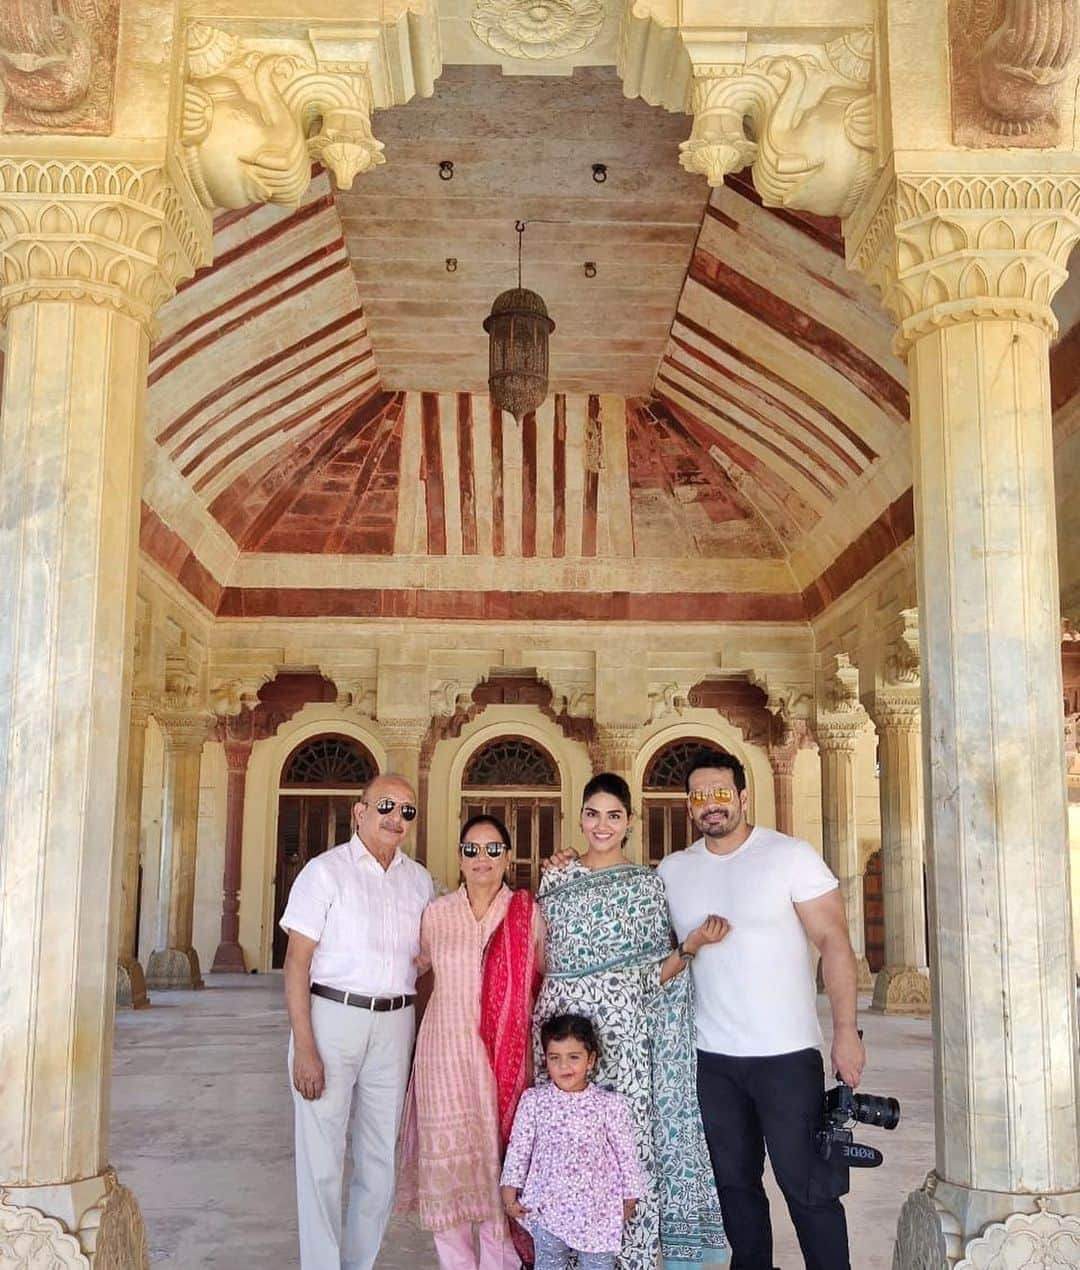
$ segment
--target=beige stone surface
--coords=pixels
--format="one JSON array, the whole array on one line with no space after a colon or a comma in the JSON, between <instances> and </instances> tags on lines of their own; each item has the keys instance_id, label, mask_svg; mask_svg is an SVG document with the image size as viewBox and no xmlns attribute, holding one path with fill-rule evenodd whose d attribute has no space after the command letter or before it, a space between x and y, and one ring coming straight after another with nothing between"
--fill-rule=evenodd
<instances>
[{"instance_id":1,"label":"beige stone surface","mask_svg":"<svg viewBox=\"0 0 1080 1270\"><path fill-rule=\"evenodd\" d=\"M297 1266L293 1183L291 1107L286 1068L287 1024L279 976L214 977L202 993L171 993L151 1010L118 1018L112 1128L112 1159L135 1190L147 1221L151 1266L181 1270L234 1270L241 1263L290 1270ZM895 1219L904 1195L921 1181L932 1140L931 1054L928 1021L865 1016L869 1056L865 1089L901 1099L904 1120L893 1134L864 1128L860 1136L887 1153L884 1167L855 1175L847 1205L856 1270L890 1270ZM436 1270L430 1239L404 1219L393 1221L377 1270ZM770 1180L778 1265L793 1268L801 1263L784 1204Z\"/></svg>"}]
</instances>

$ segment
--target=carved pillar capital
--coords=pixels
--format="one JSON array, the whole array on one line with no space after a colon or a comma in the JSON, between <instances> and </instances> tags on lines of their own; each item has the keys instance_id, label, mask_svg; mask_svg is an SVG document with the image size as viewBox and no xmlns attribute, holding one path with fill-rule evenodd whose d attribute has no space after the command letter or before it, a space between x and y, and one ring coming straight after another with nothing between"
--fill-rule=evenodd
<instances>
[{"instance_id":1,"label":"carved pillar capital","mask_svg":"<svg viewBox=\"0 0 1080 1270\"><path fill-rule=\"evenodd\" d=\"M722 185L725 175L751 165L755 187L766 205L803 209L822 215L850 215L872 180L877 163L874 138L875 98L871 83L873 60L873 31L861 27L803 51L760 58L745 66L697 61L697 43L686 42L694 66L689 103L694 122L690 138L680 145L680 162L687 171L704 174L712 187Z\"/></svg>"},{"instance_id":2,"label":"carved pillar capital","mask_svg":"<svg viewBox=\"0 0 1080 1270\"><path fill-rule=\"evenodd\" d=\"M213 716L206 712L172 708L162 706L155 710L155 718L162 730L166 750L173 752L199 752L211 735L215 722Z\"/></svg>"},{"instance_id":3,"label":"carved pillar capital","mask_svg":"<svg viewBox=\"0 0 1080 1270\"><path fill-rule=\"evenodd\" d=\"M1053 336L1058 326L1050 302L1067 275L1068 256L1080 236L1080 175L1043 172L914 174L885 170L875 188L845 227L849 264L864 275L898 325L897 350L902 356L923 334L944 327L983 319L1028 321Z\"/></svg>"},{"instance_id":4,"label":"carved pillar capital","mask_svg":"<svg viewBox=\"0 0 1080 1270\"><path fill-rule=\"evenodd\" d=\"M638 724L627 722L608 724L598 724L596 728L596 749L599 760L605 769L623 775L631 771L641 746L641 728Z\"/></svg>"},{"instance_id":5,"label":"carved pillar capital","mask_svg":"<svg viewBox=\"0 0 1080 1270\"><path fill-rule=\"evenodd\" d=\"M66 300L110 307L131 316L150 331L156 311L174 292L177 284L211 259L211 219L196 202L184 177L159 164L128 161L0 157L0 321L17 305L32 300Z\"/></svg>"},{"instance_id":6,"label":"carved pillar capital","mask_svg":"<svg viewBox=\"0 0 1080 1270\"><path fill-rule=\"evenodd\" d=\"M898 688L879 690L875 693L871 713L872 719L879 733L885 731L916 733L921 729L921 703L918 693Z\"/></svg>"},{"instance_id":7,"label":"carved pillar capital","mask_svg":"<svg viewBox=\"0 0 1080 1270\"><path fill-rule=\"evenodd\" d=\"M320 163L332 172L339 187L348 189L357 175L384 162L382 143L371 134L370 111L405 102L417 92L429 96L441 67L437 22L432 6L421 4L382 15L384 20L309 30L307 39L250 34L195 21L187 27L185 85L180 136L189 175L204 207L236 208L255 203L299 204L309 184L312 163Z\"/></svg>"},{"instance_id":8,"label":"carved pillar capital","mask_svg":"<svg viewBox=\"0 0 1080 1270\"><path fill-rule=\"evenodd\" d=\"M815 733L819 750L823 753L854 753L860 736L865 729L865 716L860 712L847 715L819 716L816 724Z\"/></svg>"},{"instance_id":9,"label":"carved pillar capital","mask_svg":"<svg viewBox=\"0 0 1080 1270\"><path fill-rule=\"evenodd\" d=\"M418 751L429 727L429 721L412 718L379 718L378 725L388 750L416 748Z\"/></svg>"}]
</instances>

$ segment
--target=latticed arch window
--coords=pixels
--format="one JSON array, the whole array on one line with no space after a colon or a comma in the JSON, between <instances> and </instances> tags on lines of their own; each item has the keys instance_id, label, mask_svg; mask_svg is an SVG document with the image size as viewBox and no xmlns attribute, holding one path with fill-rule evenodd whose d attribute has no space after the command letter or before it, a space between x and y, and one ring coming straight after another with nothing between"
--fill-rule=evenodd
<instances>
[{"instance_id":1,"label":"latticed arch window","mask_svg":"<svg viewBox=\"0 0 1080 1270\"><path fill-rule=\"evenodd\" d=\"M696 754L704 748L717 748L714 743L692 738L685 738L673 742L659 750L651 759L645 774L644 789L648 791L685 792L685 781L689 766Z\"/></svg>"},{"instance_id":2,"label":"latticed arch window","mask_svg":"<svg viewBox=\"0 0 1080 1270\"><path fill-rule=\"evenodd\" d=\"M470 789L496 787L501 788L558 789L561 784L556 764L549 754L538 745L522 737L506 737L495 740L480 748L470 759L464 775L463 786Z\"/></svg>"},{"instance_id":3,"label":"latticed arch window","mask_svg":"<svg viewBox=\"0 0 1080 1270\"><path fill-rule=\"evenodd\" d=\"M715 744L698 738L689 737L676 740L658 750L647 766L643 782L644 789L642 818L646 861L655 864L673 851L685 848L691 840L692 828L689 822L685 798L685 780L690 764L702 748L716 748Z\"/></svg>"},{"instance_id":4,"label":"latticed arch window","mask_svg":"<svg viewBox=\"0 0 1080 1270\"><path fill-rule=\"evenodd\" d=\"M370 753L357 740L339 735L323 735L304 742L293 751L284 764L281 782L282 787L338 789L363 788L377 773L377 767Z\"/></svg>"}]
</instances>

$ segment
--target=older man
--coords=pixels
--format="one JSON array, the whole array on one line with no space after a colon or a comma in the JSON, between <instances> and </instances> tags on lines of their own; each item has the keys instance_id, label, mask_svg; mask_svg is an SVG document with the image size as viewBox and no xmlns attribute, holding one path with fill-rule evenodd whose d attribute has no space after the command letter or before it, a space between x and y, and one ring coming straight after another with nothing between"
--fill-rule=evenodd
<instances>
[{"instance_id":1,"label":"older man","mask_svg":"<svg viewBox=\"0 0 1080 1270\"><path fill-rule=\"evenodd\" d=\"M395 1141L403 1103L414 1036L415 959L419 951L420 917L434 890L429 872L400 850L418 811L410 783L394 775L381 775L372 780L352 811L354 831L350 841L310 860L295 880L280 924L289 934L285 966L285 990L291 1026L290 1061L294 1097L299 1238L302 1270L371 1270L381 1243L393 1199ZM342 1238L341 1208L346 1132L351 1132L353 1168L345 1230Z\"/></svg>"}]
</instances>

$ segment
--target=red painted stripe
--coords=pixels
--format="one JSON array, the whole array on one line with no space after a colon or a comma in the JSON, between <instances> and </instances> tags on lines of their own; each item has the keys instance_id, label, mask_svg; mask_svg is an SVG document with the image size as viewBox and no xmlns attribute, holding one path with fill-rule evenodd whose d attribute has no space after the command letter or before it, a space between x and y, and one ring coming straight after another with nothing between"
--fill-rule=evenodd
<instances>
[{"instance_id":1,"label":"red painted stripe","mask_svg":"<svg viewBox=\"0 0 1080 1270\"><path fill-rule=\"evenodd\" d=\"M554 398L553 477L553 558L565 557L566 543L566 394L558 393Z\"/></svg>"},{"instance_id":2,"label":"red painted stripe","mask_svg":"<svg viewBox=\"0 0 1080 1270\"><path fill-rule=\"evenodd\" d=\"M908 392L871 357L838 333L701 248L696 248L692 257L688 276L735 307L767 325L839 373L885 413L901 423L909 421Z\"/></svg>"},{"instance_id":3,"label":"red painted stripe","mask_svg":"<svg viewBox=\"0 0 1080 1270\"><path fill-rule=\"evenodd\" d=\"M224 588L197 558L184 540L165 524L153 509L142 502L139 537L140 550L179 582L185 590L212 613L218 611Z\"/></svg>"},{"instance_id":4,"label":"red painted stripe","mask_svg":"<svg viewBox=\"0 0 1080 1270\"><path fill-rule=\"evenodd\" d=\"M225 313L241 306L286 279L293 277L322 260L344 251L344 239L340 236L332 242L321 246L240 291L230 294L227 299L212 308L203 311L155 345L151 361L156 361L199 329L215 321Z\"/></svg>"},{"instance_id":5,"label":"red painted stripe","mask_svg":"<svg viewBox=\"0 0 1080 1270\"><path fill-rule=\"evenodd\" d=\"M372 348L359 355L335 364L319 375L302 381L292 392L251 412L222 433L214 437L193 456L181 469L183 475L189 476L200 467L218 450L234 438L243 434L248 427L275 411L309 394L326 383L346 372L373 360L374 354ZM172 457L177 460L183 448L194 441L210 428L208 423L188 441L174 451Z\"/></svg>"},{"instance_id":6,"label":"red painted stripe","mask_svg":"<svg viewBox=\"0 0 1080 1270\"><path fill-rule=\"evenodd\" d=\"M386 409L375 425L376 435L344 501L344 512L329 536L323 549L325 553L338 554L346 549L346 542L353 525L362 509L363 501L370 488L374 477L401 421L401 414Z\"/></svg>"},{"instance_id":7,"label":"red painted stripe","mask_svg":"<svg viewBox=\"0 0 1080 1270\"><path fill-rule=\"evenodd\" d=\"M597 554L597 530L599 478L598 471L587 466L583 492L583 506L581 555L593 557ZM588 403L586 451L590 449L590 437L602 454L602 435L599 398L597 395L589 395Z\"/></svg>"},{"instance_id":8,"label":"red painted stripe","mask_svg":"<svg viewBox=\"0 0 1080 1270\"><path fill-rule=\"evenodd\" d=\"M846 476L829 463L808 443L756 409L747 401L724 392L710 377L680 358L665 354L662 363L677 370L697 384L731 406L738 408L758 421L761 427L784 439L811 463L817 465L834 484L842 488L848 484ZM759 430L741 423L725 407L710 403L714 411L733 424L764 443L765 439Z\"/></svg>"},{"instance_id":9,"label":"red painted stripe","mask_svg":"<svg viewBox=\"0 0 1080 1270\"><path fill-rule=\"evenodd\" d=\"M215 258L210 266L202 270L189 282L188 286L200 283L244 256L275 241L301 224L334 206L333 194L326 194L298 209L289 215L276 220L267 227L235 247ZM266 205L256 205L251 208L237 210L244 213L236 218L241 220L250 211L261 210Z\"/></svg>"},{"instance_id":10,"label":"red painted stripe","mask_svg":"<svg viewBox=\"0 0 1080 1270\"><path fill-rule=\"evenodd\" d=\"M657 374L656 383L666 385L670 392L682 396L731 427L753 438L757 443L776 455L781 461L797 471L823 494L832 499L834 492L827 486L808 468L790 455L779 446L758 432L734 419L708 401L685 386L673 380L661 371ZM717 436L723 435L723 430L707 417L701 421Z\"/></svg>"},{"instance_id":11,"label":"red painted stripe","mask_svg":"<svg viewBox=\"0 0 1080 1270\"><path fill-rule=\"evenodd\" d=\"M805 622L801 595L797 593L728 592L656 593L571 591L442 591L426 589L266 588L226 588L217 616L235 618L306 618L349 617L446 620L528 621L533 623L555 620L622 621L675 623L737 621Z\"/></svg>"},{"instance_id":12,"label":"red painted stripe","mask_svg":"<svg viewBox=\"0 0 1080 1270\"><path fill-rule=\"evenodd\" d=\"M253 448L269 437L277 434L281 435L304 423L308 423L330 404L355 393L366 384L378 385L378 370L372 371L342 386L315 403L306 406L283 421L272 425L253 436L245 438L243 444L235 448L191 483L195 491L199 492L209 484L223 471L247 451ZM371 394L371 390L362 394L362 400L366 401ZM348 404L356 406L354 401Z\"/></svg>"},{"instance_id":13,"label":"red painted stripe","mask_svg":"<svg viewBox=\"0 0 1080 1270\"><path fill-rule=\"evenodd\" d=\"M536 557L537 517L537 425L535 413L530 411L522 420L522 557Z\"/></svg>"},{"instance_id":14,"label":"red painted stripe","mask_svg":"<svg viewBox=\"0 0 1080 1270\"><path fill-rule=\"evenodd\" d=\"M156 440L164 446L202 411L242 385L252 381L269 370L354 322L363 322L362 315L354 311L340 316L324 326L265 358L251 367L246 367L202 397L158 434ZM273 386L312 365L309 361L285 372L269 385L263 385L231 405L228 409L235 409L249 402L265 391L268 386ZM344 347L344 344L339 344L319 355L317 360ZM366 336L366 330L362 328L360 332L351 336L348 342ZM225 417L223 411L215 420Z\"/></svg>"},{"instance_id":15,"label":"red painted stripe","mask_svg":"<svg viewBox=\"0 0 1080 1270\"><path fill-rule=\"evenodd\" d=\"M914 535L913 489L909 488L887 508L803 591L802 596L808 619L816 617Z\"/></svg>"},{"instance_id":16,"label":"red painted stripe","mask_svg":"<svg viewBox=\"0 0 1080 1270\"><path fill-rule=\"evenodd\" d=\"M843 258L845 253L841 222L839 218L819 216L813 213L770 207L765 210L778 219L792 226L830 252ZM757 206L765 207L746 171L725 176L725 185Z\"/></svg>"},{"instance_id":17,"label":"red painted stripe","mask_svg":"<svg viewBox=\"0 0 1080 1270\"><path fill-rule=\"evenodd\" d=\"M303 490L308 479L384 410L393 399L391 394L377 391L358 404L351 404L332 415L313 436L306 438L302 446L292 450L287 461L270 471L263 483L269 486L270 496L259 512L235 539L243 551L257 551L261 543ZM225 496L224 491L213 504L216 508Z\"/></svg>"},{"instance_id":18,"label":"red painted stripe","mask_svg":"<svg viewBox=\"0 0 1080 1270\"><path fill-rule=\"evenodd\" d=\"M504 472L502 411L489 399L489 422L491 443L492 489L492 547L494 556L503 556L505 551L504 524L504 495L503 488Z\"/></svg>"},{"instance_id":19,"label":"red painted stripe","mask_svg":"<svg viewBox=\"0 0 1080 1270\"><path fill-rule=\"evenodd\" d=\"M315 287L320 283L338 273L351 270L350 262L346 257L237 316L220 327L208 332L178 352L169 362L155 368L148 378L148 384L153 384L191 357L240 327L247 324L276 305L284 303L293 297Z\"/></svg>"},{"instance_id":20,"label":"red painted stripe","mask_svg":"<svg viewBox=\"0 0 1080 1270\"><path fill-rule=\"evenodd\" d=\"M462 549L464 555L478 555L478 544L474 466L472 398L469 393L458 393L457 398L457 436L458 440L460 501L462 533Z\"/></svg>"},{"instance_id":21,"label":"red painted stripe","mask_svg":"<svg viewBox=\"0 0 1080 1270\"><path fill-rule=\"evenodd\" d=\"M443 466L438 395L431 393L421 393L421 411L428 550L430 555L445 555L447 550L443 480Z\"/></svg>"},{"instance_id":22,"label":"red painted stripe","mask_svg":"<svg viewBox=\"0 0 1080 1270\"><path fill-rule=\"evenodd\" d=\"M877 459L877 453L860 434L806 391L738 348L721 338L714 332L682 314L678 314L673 324L673 339L675 326L684 326L722 352L799 399L830 423L870 461Z\"/></svg>"},{"instance_id":23,"label":"red painted stripe","mask_svg":"<svg viewBox=\"0 0 1080 1270\"><path fill-rule=\"evenodd\" d=\"M672 332L671 341L688 355L709 368L720 379L741 389L747 396L733 395L714 383L714 391L732 404L743 407L764 423L768 422L767 416L763 416L755 405L749 404L751 398L761 402L763 407L774 410L799 428L807 432L835 455L856 475L860 475L864 469L855 458L834 439L773 394L741 376L688 342L681 339Z\"/></svg>"}]
</instances>

